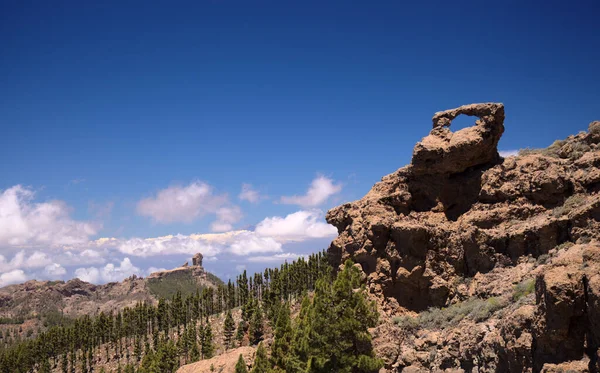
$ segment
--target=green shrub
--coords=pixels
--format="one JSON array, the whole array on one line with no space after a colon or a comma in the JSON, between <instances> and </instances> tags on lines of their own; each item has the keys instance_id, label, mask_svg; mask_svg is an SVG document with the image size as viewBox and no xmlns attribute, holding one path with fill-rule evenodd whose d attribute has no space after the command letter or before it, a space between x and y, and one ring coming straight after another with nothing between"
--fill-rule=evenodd
<instances>
[{"instance_id":1,"label":"green shrub","mask_svg":"<svg viewBox=\"0 0 600 373\"><path fill-rule=\"evenodd\" d=\"M574 245L574 243L570 241L566 241L556 247L556 250L559 251L564 249L565 250L569 248Z\"/></svg>"},{"instance_id":2,"label":"green shrub","mask_svg":"<svg viewBox=\"0 0 600 373\"><path fill-rule=\"evenodd\" d=\"M545 148L527 148L519 150L519 155L522 156L533 154L537 154L541 155L555 158L559 158L560 150L565 144L565 140L555 140L549 147Z\"/></svg>"},{"instance_id":3,"label":"green shrub","mask_svg":"<svg viewBox=\"0 0 600 373\"><path fill-rule=\"evenodd\" d=\"M586 199L585 195L581 194L576 194L567 198L563 204L563 205L557 207L553 209L552 213L554 217L560 217L567 214L572 210L577 207L585 203Z\"/></svg>"},{"instance_id":4,"label":"green shrub","mask_svg":"<svg viewBox=\"0 0 600 373\"><path fill-rule=\"evenodd\" d=\"M536 265L539 265L546 264L549 259L550 259L550 255L548 254L543 254L539 256L536 261Z\"/></svg>"},{"instance_id":5,"label":"green shrub","mask_svg":"<svg viewBox=\"0 0 600 373\"><path fill-rule=\"evenodd\" d=\"M442 329L456 325L463 319L468 318L478 322L486 320L496 311L505 307L507 304L506 300L496 297L492 297L487 299L472 298L460 303L453 304L445 308L430 308L429 310L421 312L417 317L403 316L395 317L394 322L403 329L414 330L419 328L438 329Z\"/></svg>"},{"instance_id":6,"label":"green shrub","mask_svg":"<svg viewBox=\"0 0 600 373\"><path fill-rule=\"evenodd\" d=\"M572 145L571 150L569 154L569 158L572 160L576 160L580 158L583 154L591 150L590 146L589 145L582 142L580 142Z\"/></svg>"},{"instance_id":7,"label":"green shrub","mask_svg":"<svg viewBox=\"0 0 600 373\"><path fill-rule=\"evenodd\" d=\"M535 289L535 279L531 278L533 279L528 279L521 282L514 287L513 295L512 297L513 301L517 301L523 297L527 295L532 293Z\"/></svg>"}]
</instances>

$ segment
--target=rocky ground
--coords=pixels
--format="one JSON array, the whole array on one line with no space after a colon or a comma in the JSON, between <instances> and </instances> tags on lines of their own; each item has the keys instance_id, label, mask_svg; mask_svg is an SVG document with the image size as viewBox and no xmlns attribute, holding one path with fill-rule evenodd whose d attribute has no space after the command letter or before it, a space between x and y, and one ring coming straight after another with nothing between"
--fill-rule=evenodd
<instances>
[{"instance_id":1,"label":"rocky ground","mask_svg":"<svg viewBox=\"0 0 600 373\"><path fill-rule=\"evenodd\" d=\"M599 298L600 286L600 147L600 122L590 123L588 131L554 143L548 149L526 150L516 156L503 159L498 155L497 144L504 131L504 107L501 103L469 105L435 114L431 133L415 146L411 164L385 177L361 200L345 204L329 211L327 220L338 228L339 236L330 244L329 253L337 265L349 257L361 264L370 293L378 302L383 315L382 324L373 331L376 348L386 363L384 371L393 372L450 371L463 372L520 372L599 371L598 350L600 346ZM475 125L455 132L450 131L451 121L459 115L478 116Z\"/></svg>"}]
</instances>

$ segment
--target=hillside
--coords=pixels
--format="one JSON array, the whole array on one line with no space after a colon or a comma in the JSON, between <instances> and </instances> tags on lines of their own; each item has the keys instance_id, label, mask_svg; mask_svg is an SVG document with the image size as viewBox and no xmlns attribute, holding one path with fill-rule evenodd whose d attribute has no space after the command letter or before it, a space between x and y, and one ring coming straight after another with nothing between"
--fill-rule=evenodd
<instances>
[{"instance_id":1,"label":"hillside","mask_svg":"<svg viewBox=\"0 0 600 373\"><path fill-rule=\"evenodd\" d=\"M498 155L497 145L504 131L504 105L495 103L464 106L435 114L431 133L415 146L411 164L383 178L360 200L337 207L327 214L327 221L337 227L339 235L327 250L336 265L350 258L361 265L370 294L378 301L386 320L373 332L377 353L385 359L386 371L403 372L447 371L484 372L520 372L599 371L600 337L600 229L600 122L590 123L588 131L557 141L546 149L528 149L505 159ZM461 114L478 117L474 126L451 132L451 121Z\"/></svg>"},{"instance_id":2,"label":"hillside","mask_svg":"<svg viewBox=\"0 0 600 373\"><path fill-rule=\"evenodd\" d=\"M161 297L169 299L178 292L185 296L207 287L215 288L223 283L219 278L204 270L202 266L202 254L197 254L193 259L193 265L186 265L170 270L153 273L146 278L142 278L135 275L120 282L113 282L101 285L96 285L76 279L66 281L38 281L34 280L21 284L7 286L0 289L0 317L5 325L13 327L22 324L28 320L36 321L32 324L30 321L26 326L38 325L38 320L43 324L53 324L59 322L62 317L73 318L84 315L94 316L102 312L106 313L127 307L131 307L140 302L146 302L150 304L156 304Z\"/></svg>"}]
</instances>

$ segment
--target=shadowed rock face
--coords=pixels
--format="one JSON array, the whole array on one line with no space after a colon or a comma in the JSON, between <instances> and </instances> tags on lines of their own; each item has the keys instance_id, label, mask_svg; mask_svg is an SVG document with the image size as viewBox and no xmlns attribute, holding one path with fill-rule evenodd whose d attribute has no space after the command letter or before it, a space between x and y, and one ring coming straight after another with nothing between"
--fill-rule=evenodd
<instances>
[{"instance_id":1,"label":"shadowed rock face","mask_svg":"<svg viewBox=\"0 0 600 373\"><path fill-rule=\"evenodd\" d=\"M203 255L200 253L198 253L194 255L192 259L193 265L194 266L202 266Z\"/></svg>"},{"instance_id":2,"label":"shadowed rock face","mask_svg":"<svg viewBox=\"0 0 600 373\"><path fill-rule=\"evenodd\" d=\"M378 299L382 312L392 315L426 310L430 307L443 307L460 301L471 294L490 295L490 290L504 285L503 291L493 290L491 294L509 296L515 283L528 273L523 266L528 260L541 260L563 243L580 243L569 265L550 264L537 268L536 303L520 309L522 316L507 315L493 338L488 334L496 325L481 326L481 336L466 337L471 331L460 330L461 339L448 333L446 343L463 343L463 347L445 357L437 357L441 365L435 366L414 356L401 363L400 355L390 359L389 365L410 367L414 359L430 369L444 369L458 366L467 371L477 368L479 372L551 371L563 362L588 358L589 366L595 366L600 337L598 294L600 260L589 247L600 239L600 122L591 123L588 131L557 142L547 149L525 152L521 155L504 159L498 156L497 145L504 131L504 105L497 103L467 105L434 114L431 133L415 146L411 164L383 177L362 199L331 209L326 216L328 222L337 227L339 235L331 244L328 250L332 263L337 266L347 259L353 259L364 270L368 289ZM451 121L459 115L478 116L474 126L451 132ZM470 361L478 354L488 355L488 361L477 367ZM463 283L473 279L479 281L466 293ZM480 338L488 338L489 345L481 344ZM584 264L593 269L576 269Z\"/></svg>"}]
</instances>

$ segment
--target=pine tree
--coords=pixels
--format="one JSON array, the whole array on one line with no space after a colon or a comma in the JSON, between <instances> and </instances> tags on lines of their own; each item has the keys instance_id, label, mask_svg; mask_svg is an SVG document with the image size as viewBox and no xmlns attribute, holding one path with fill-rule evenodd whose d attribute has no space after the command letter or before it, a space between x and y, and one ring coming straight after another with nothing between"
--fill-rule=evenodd
<instances>
[{"instance_id":1,"label":"pine tree","mask_svg":"<svg viewBox=\"0 0 600 373\"><path fill-rule=\"evenodd\" d=\"M66 352L65 352L62 357L61 360L61 372L64 373L68 373L68 357Z\"/></svg>"},{"instance_id":2,"label":"pine tree","mask_svg":"<svg viewBox=\"0 0 600 373\"><path fill-rule=\"evenodd\" d=\"M351 261L347 261L332 286L322 278L317 281L315 293L312 303L304 300L294 340L290 362L291 371L297 371L306 361L306 372L313 373L338 372L367 373L377 372L383 364L381 360L375 357L368 328L376 326L378 316L374 304L368 301L364 288L360 288L360 274Z\"/></svg>"},{"instance_id":3,"label":"pine tree","mask_svg":"<svg viewBox=\"0 0 600 373\"><path fill-rule=\"evenodd\" d=\"M198 347L198 343L195 341L194 341L191 347L190 352L190 362L195 362L200 360L201 358L200 352Z\"/></svg>"},{"instance_id":4,"label":"pine tree","mask_svg":"<svg viewBox=\"0 0 600 373\"><path fill-rule=\"evenodd\" d=\"M231 346L232 341L234 332L235 332L235 323L234 321L230 310L228 310L227 313L224 323L224 330L225 346L228 350Z\"/></svg>"},{"instance_id":5,"label":"pine tree","mask_svg":"<svg viewBox=\"0 0 600 373\"><path fill-rule=\"evenodd\" d=\"M255 359L251 373L268 373L270 369L270 365L267 356L267 352L262 342L258 346Z\"/></svg>"},{"instance_id":6,"label":"pine tree","mask_svg":"<svg viewBox=\"0 0 600 373\"><path fill-rule=\"evenodd\" d=\"M70 354L70 373L75 373L76 371L76 354L74 349L73 349Z\"/></svg>"},{"instance_id":7,"label":"pine tree","mask_svg":"<svg viewBox=\"0 0 600 373\"><path fill-rule=\"evenodd\" d=\"M241 320L238 324L237 330L236 333L236 341L238 342L239 346L241 346L245 333L245 325L243 320Z\"/></svg>"},{"instance_id":8,"label":"pine tree","mask_svg":"<svg viewBox=\"0 0 600 373\"><path fill-rule=\"evenodd\" d=\"M212 330L207 319L207 321L204 327L203 334L202 345L201 350L203 359L208 359L213 357L215 348L213 343L213 339Z\"/></svg>"},{"instance_id":9,"label":"pine tree","mask_svg":"<svg viewBox=\"0 0 600 373\"><path fill-rule=\"evenodd\" d=\"M275 339L271 347L271 357L272 365L281 368L285 370L286 366L285 362L289 354L291 346L293 332L291 323L290 308L289 304L285 303L280 308L279 314L278 314L276 326L274 334Z\"/></svg>"},{"instance_id":10,"label":"pine tree","mask_svg":"<svg viewBox=\"0 0 600 373\"><path fill-rule=\"evenodd\" d=\"M49 364L48 359L45 358L44 357L40 363L40 366L38 372L41 373L50 373L51 371L50 362Z\"/></svg>"},{"instance_id":11,"label":"pine tree","mask_svg":"<svg viewBox=\"0 0 600 373\"><path fill-rule=\"evenodd\" d=\"M292 342L290 348L290 353L285 362L287 371L296 373L305 372L310 350L310 318L311 302L309 297L305 296L302 302L300 314L295 321L293 332Z\"/></svg>"},{"instance_id":12,"label":"pine tree","mask_svg":"<svg viewBox=\"0 0 600 373\"><path fill-rule=\"evenodd\" d=\"M243 357L242 354L240 354L237 362L235 368L235 373L248 373L246 362L245 362Z\"/></svg>"},{"instance_id":13,"label":"pine tree","mask_svg":"<svg viewBox=\"0 0 600 373\"><path fill-rule=\"evenodd\" d=\"M86 373L88 372L87 367L87 357L85 351L82 351L81 366L81 373Z\"/></svg>"},{"instance_id":14,"label":"pine tree","mask_svg":"<svg viewBox=\"0 0 600 373\"><path fill-rule=\"evenodd\" d=\"M262 311L258 306L254 311L249 326L249 338L251 344L255 344L259 343L262 339L264 331Z\"/></svg>"},{"instance_id":15,"label":"pine tree","mask_svg":"<svg viewBox=\"0 0 600 373\"><path fill-rule=\"evenodd\" d=\"M141 360L142 350L141 338L140 337L136 337L135 339L134 346L134 354L138 362Z\"/></svg>"}]
</instances>

